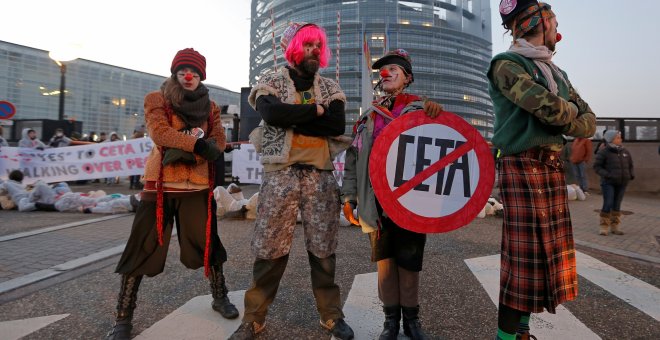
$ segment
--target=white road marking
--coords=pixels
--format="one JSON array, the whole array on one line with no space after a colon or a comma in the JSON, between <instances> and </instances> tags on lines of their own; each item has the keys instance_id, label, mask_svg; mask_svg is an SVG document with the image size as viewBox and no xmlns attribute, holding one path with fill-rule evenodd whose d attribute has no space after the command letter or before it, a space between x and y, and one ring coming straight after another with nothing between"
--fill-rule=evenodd
<instances>
[{"instance_id":1,"label":"white road marking","mask_svg":"<svg viewBox=\"0 0 660 340\"><path fill-rule=\"evenodd\" d=\"M69 316L71 314L62 314L58 315L53 315L26 319L6 321L0 322L0 337L4 340L17 340L38 330L62 319Z\"/></svg>"},{"instance_id":2,"label":"white road marking","mask_svg":"<svg viewBox=\"0 0 660 340\"><path fill-rule=\"evenodd\" d=\"M590 256L576 251L576 256L579 275L585 278L655 319L660 321L660 289L625 273Z\"/></svg>"},{"instance_id":3,"label":"white road marking","mask_svg":"<svg viewBox=\"0 0 660 340\"><path fill-rule=\"evenodd\" d=\"M224 319L219 313L212 310L211 305L212 299L211 295L198 296L192 299L144 331L133 339L138 340L186 339L226 339L241 325L241 319L244 314L244 298L245 290L228 292L228 295L232 303L235 304L241 315L237 318L232 320Z\"/></svg>"},{"instance_id":4,"label":"white road marking","mask_svg":"<svg viewBox=\"0 0 660 340\"><path fill-rule=\"evenodd\" d=\"M345 315L345 320L355 333L355 340L377 339L383 329L384 315L382 308L382 304L378 297L377 272L356 275L350 291L343 307L343 311ZM408 339L403 333L403 328L400 329L399 339Z\"/></svg>"},{"instance_id":5,"label":"white road marking","mask_svg":"<svg viewBox=\"0 0 660 340\"><path fill-rule=\"evenodd\" d=\"M569 311L561 305L556 308L557 314L551 314L547 312L541 313L533 313L530 321L531 333L540 339L579 339L584 340L601 338L580 321ZM482 285L495 305L498 305L499 297L500 261L500 254L488 256L464 260L467 265Z\"/></svg>"}]
</instances>

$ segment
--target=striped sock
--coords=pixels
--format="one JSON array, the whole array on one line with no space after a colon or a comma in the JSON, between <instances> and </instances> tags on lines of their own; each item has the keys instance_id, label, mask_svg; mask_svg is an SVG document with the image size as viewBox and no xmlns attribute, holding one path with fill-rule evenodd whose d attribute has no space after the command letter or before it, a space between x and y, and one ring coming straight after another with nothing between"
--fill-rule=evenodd
<instances>
[{"instance_id":1,"label":"striped sock","mask_svg":"<svg viewBox=\"0 0 660 340\"><path fill-rule=\"evenodd\" d=\"M528 333L530 330L529 324L530 316L531 315L522 315L520 319L520 321L518 325L517 333L520 334Z\"/></svg>"},{"instance_id":2,"label":"striped sock","mask_svg":"<svg viewBox=\"0 0 660 340\"><path fill-rule=\"evenodd\" d=\"M500 340L516 340L516 336L517 335L508 333L498 328L497 338L495 339Z\"/></svg>"}]
</instances>

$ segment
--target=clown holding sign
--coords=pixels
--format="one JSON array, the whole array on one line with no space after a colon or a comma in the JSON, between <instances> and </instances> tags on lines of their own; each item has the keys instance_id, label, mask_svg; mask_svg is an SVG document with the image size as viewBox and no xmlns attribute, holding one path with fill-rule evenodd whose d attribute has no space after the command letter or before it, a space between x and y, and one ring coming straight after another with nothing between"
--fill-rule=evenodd
<instances>
[{"instance_id":1,"label":"clown holding sign","mask_svg":"<svg viewBox=\"0 0 660 340\"><path fill-rule=\"evenodd\" d=\"M406 51L397 49L388 53L373 64L373 69L380 69L380 79L376 87L381 89L386 94L374 102L370 113L365 114L356 124L353 132L355 137L351 147L347 151L343 187L345 214L353 223L361 225L364 232L369 234L372 248L371 260L377 263L379 297L383 303L385 318L384 329L379 339L396 339L399 332L399 324L403 313L404 333L413 339L427 339L419 321L419 306L418 301L419 273L422 268L423 253L426 240L426 234L409 231L397 225L385 214L371 187L369 176L369 160L374 142L389 123L396 118L407 113L424 109L429 117L435 118L442 110L442 106L434 102L426 101L415 95L404 93L405 89L413 82L411 59ZM359 204L359 222L352 216L352 209Z\"/></svg>"}]
</instances>

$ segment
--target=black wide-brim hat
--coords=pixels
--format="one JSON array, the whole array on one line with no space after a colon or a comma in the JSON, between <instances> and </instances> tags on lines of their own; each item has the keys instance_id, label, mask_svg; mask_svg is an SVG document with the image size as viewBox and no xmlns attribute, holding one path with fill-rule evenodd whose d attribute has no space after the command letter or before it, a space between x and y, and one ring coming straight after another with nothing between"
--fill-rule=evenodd
<instances>
[{"instance_id":1,"label":"black wide-brim hat","mask_svg":"<svg viewBox=\"0 0 660 340\"><path fill-rule=\"evenodd\" d=\"M384 56L379 59L372 65L372 69L379 69L386 65L393 64L402 67L404 71L408 74L413 75L412 68L412 64L411 59L409 55L405 50L401 49L396 49L391 51L390 51Z\"/></svg>"},{"instance_id":2,"label":"black wide-brim hat","mask_svg":"<svg viewBox=\"0 0 660 340\"><path fill-rule=\"evenodd\" d=\"M534 4L538 4L540 2L537 0L501 0L499 7L499 12L501 16L502 20L502 24L506 23L517 16L521 12L526 9L530 6Z\"/></svg>"}]
</instances>

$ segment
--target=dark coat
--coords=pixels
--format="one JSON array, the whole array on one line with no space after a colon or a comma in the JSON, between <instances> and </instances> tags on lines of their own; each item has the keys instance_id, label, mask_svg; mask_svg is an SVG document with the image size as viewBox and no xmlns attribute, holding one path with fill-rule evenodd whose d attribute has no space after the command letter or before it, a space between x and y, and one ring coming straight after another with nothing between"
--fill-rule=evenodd
<instances>
[{"instance_id":1,"label":"dark coat","mask_svg":"<svg viewBox=\"0 0 660 340\"><path fill-rule=\"evenodd\" d=\"M624 185L628 183L628 181L634 179L634 171L632 158L628 150L623 147L615 147L609 144L597 152L593 167L598 174L607 184Z\"/></svg>"}]
</instances>

